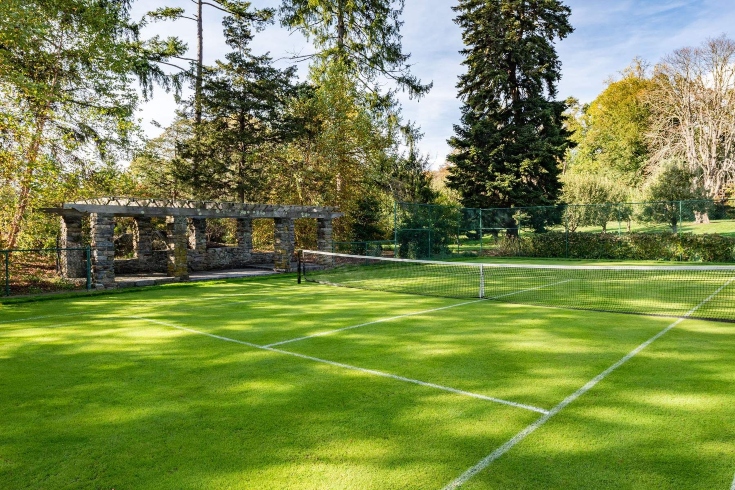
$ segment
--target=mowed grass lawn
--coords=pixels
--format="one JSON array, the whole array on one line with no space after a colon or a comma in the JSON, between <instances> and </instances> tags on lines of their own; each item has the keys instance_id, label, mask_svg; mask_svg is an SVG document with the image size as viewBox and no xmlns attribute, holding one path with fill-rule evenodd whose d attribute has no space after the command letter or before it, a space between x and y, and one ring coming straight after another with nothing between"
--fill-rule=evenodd
<instances>
[{"instance_id":1,"label":"mowed grass lawn","mask_svg":"<svg viewBox=\"0 0 735 490\"><path fill-rule=\"evenodd\" d=\"M579 390L639 346L673 324L677 319L600 313L402 295L297 283L292 275L272 278L169 286L119 294L85 296L0 306L0 489L444 489L731 489L735 468L735 324L685 320L587 388Z\"/></svg>"}]
</instances>

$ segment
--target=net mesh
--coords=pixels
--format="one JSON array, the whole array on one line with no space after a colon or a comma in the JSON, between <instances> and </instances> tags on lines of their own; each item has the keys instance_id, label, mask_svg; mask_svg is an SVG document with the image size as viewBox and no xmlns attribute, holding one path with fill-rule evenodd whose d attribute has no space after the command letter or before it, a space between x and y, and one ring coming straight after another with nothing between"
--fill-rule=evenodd
<instances>
[{"instance_id":1,"label":"net mesh","mask_svg":"<svg viewBox=\"0 0 735 490\"><path fill-rule=\"evenodd\" d=\"M498 264L423 261L361 256L304 250L301 255L303 276L307 281L371 290L455 298L473 298L521 304L624 313L695 318L735 322L735 266L590 266Z\"/></svg>"}]
</instances>

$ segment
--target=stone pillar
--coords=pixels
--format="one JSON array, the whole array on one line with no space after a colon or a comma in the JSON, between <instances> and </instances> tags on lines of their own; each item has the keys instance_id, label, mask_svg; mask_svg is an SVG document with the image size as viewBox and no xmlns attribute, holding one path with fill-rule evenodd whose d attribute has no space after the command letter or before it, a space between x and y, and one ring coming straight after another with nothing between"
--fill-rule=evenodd
<instances>
[{"instance_id":1,"label":"stone pillar","mask_svg":"<svg viewBox=\"0 0 735 490\"><path fill-rule=\"evenodd\" d=\"M197 218L188 219L188 238L190 265L191 270L198 271L207 270L207 247L206 224L206 218Z\"/></svg>"},{"instance_id":2,"label":"stone pillar","mask_svg":"<svg viewBox=\"0 0 735 490\"><path fill-rule=\"evenodd\" d=\"M82 216L61 216L61 233L60 248L64 249L73 248L83 248L82 229ZM68 278L86 278L86 255L84 250L61 250L61 272L63 277Z\"/></svg>"},{"instance_id":3,"label":"stone pillar","mask_svg":"<svg viewBox=\"0 0 735 490\"><path fill-rule=\"evenodd\" d=\"M92 260L92 277L93 283L97 288L114 287L115 283L114 260L114 243L113 239L115 223L113 214L97 213L90 214L91 236Z\"/></svg>"},{"instance_id":4,"label":"stone pillar","mask_svg":"<svg viewBox=\"0 0 735 490\"><path fill-rule=\"evenodd\" d=\"M188 268L188 258L187 241L188 221L186 217L173 216L175 217L168 216L167 219L167 239L169 252L168 253L168 276L183 279L189 279Z\"/></svg>"},{"instance_id":5,"label":"stone pillar","mask_svg":"<svg viewBox=\"0 0 735 490\"><path fill-rule=\"evenodd\" d=\"M332 218L317 218L317 251L332 252Z\"/></svg>"},{"instance_id":6,"label":"stone pillar","mask_svg":"<svg viewBox=\"0 0 735 490\"><path fill-rule=\"evenodd\" d=\"M275 218L274 249L274 268L279 271L290 272L291 259L294 252L295 243L294 220L289 218Z\"/></svg>"},{"instance_id":7,"label":"stone pillar","mask_svg":"<svg viewBox=\"0 0 735 490\"><path fill-rule=\"evenodd\" d=\"M252 218L239 218L236 220L237 226L237 257L235 261L236 265L239 267L246 265L251 261L252 253Z\"/></svg>"},{"instance_id":8,"label":"stone pillar","mask_svg":"<svg viewBox=\"0 0 735 490\"><path fill-rule=\"evenodd\" d=\"M153 233L154 229L151 217L134 217L134 221L135 225L134 232L133 244L135 256L138 260L138 272L152 271L154 262L153 255Z\"/></svg>"}]
</instances>

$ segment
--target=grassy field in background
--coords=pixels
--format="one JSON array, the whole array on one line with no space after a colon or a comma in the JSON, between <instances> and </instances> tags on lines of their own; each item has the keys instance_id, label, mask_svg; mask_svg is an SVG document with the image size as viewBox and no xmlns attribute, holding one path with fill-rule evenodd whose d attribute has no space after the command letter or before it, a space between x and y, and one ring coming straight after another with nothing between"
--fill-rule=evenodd
<instances>
[{"instance_id":1,"label":"grassy field in background","mask_svg":"<svg viewBox=\"0 0 735 490\"><path fill-rule=\"evenodd\" d=\"M0 306L0 488L209 489L676 489L729 490L735 467L735 324L684 320L590 388L578 391L642 344L679 320L375 292L297 283L292 275L269 278L161 287L120 294L82 296ZM465 472L524 432L528 434L469 478Z\"/></svg>"}]
</instances>

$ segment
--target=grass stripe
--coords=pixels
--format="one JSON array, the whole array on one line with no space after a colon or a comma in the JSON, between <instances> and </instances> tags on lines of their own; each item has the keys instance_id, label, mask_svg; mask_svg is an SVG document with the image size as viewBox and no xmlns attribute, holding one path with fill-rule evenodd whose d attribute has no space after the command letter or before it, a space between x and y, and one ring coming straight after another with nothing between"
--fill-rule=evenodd
<instances>
[{"instance_id":1,"label":"grass stripe","mask_svg":"<svg viewBox=\"0 0 735 490\"><path fill-rule=\"evenodd\" d=\"M272 347L332 334L371 325L395 320L412 316L435 312L457 307L473 304L486 300L493 300L524 293L553 286L571 281L571 279L567 279L549 284L539 286L492 297L446 306L387 318L351 326L292 339L282 341L266 345L265 347Z\"/></svg>"},{"instance_id":2,"label":"grass stripe","mask_svg":"<svg viewBox=\"0 0 735 490\"><path fill-rule=\"evenodd\" d=\"M674 322L658 333L638 346L625 356L592 379L577 391L567 397L540 418L520 431L513 437L484 458L457 478L445 486L443 490L453 490L458 488L498 459L574 401L589 391L610 374L634 357L643 350L685 320L712 299L735 280L735 278L731 278L708 297L689 311L681 318ZM735 481L730 489L735 490Z\"/></svg>"},{"instance_id":3,"label":"grass stripe","mask_svg":"<svg viewBox=\"0 0 735 490\"><path fill-rule=\"evenodd\" d=\"M170 323L138 316L128 316L131 318L173 328L191 333L197 334L258 349L299 358L375 376L382 377L448 392L469 397L483 400L544 414L549 414L547 410L537 407L466 391L422 381L371 369L367 369L314 357L265 346L255 344L197 330Z\"/></svg>"}]
</instances>

